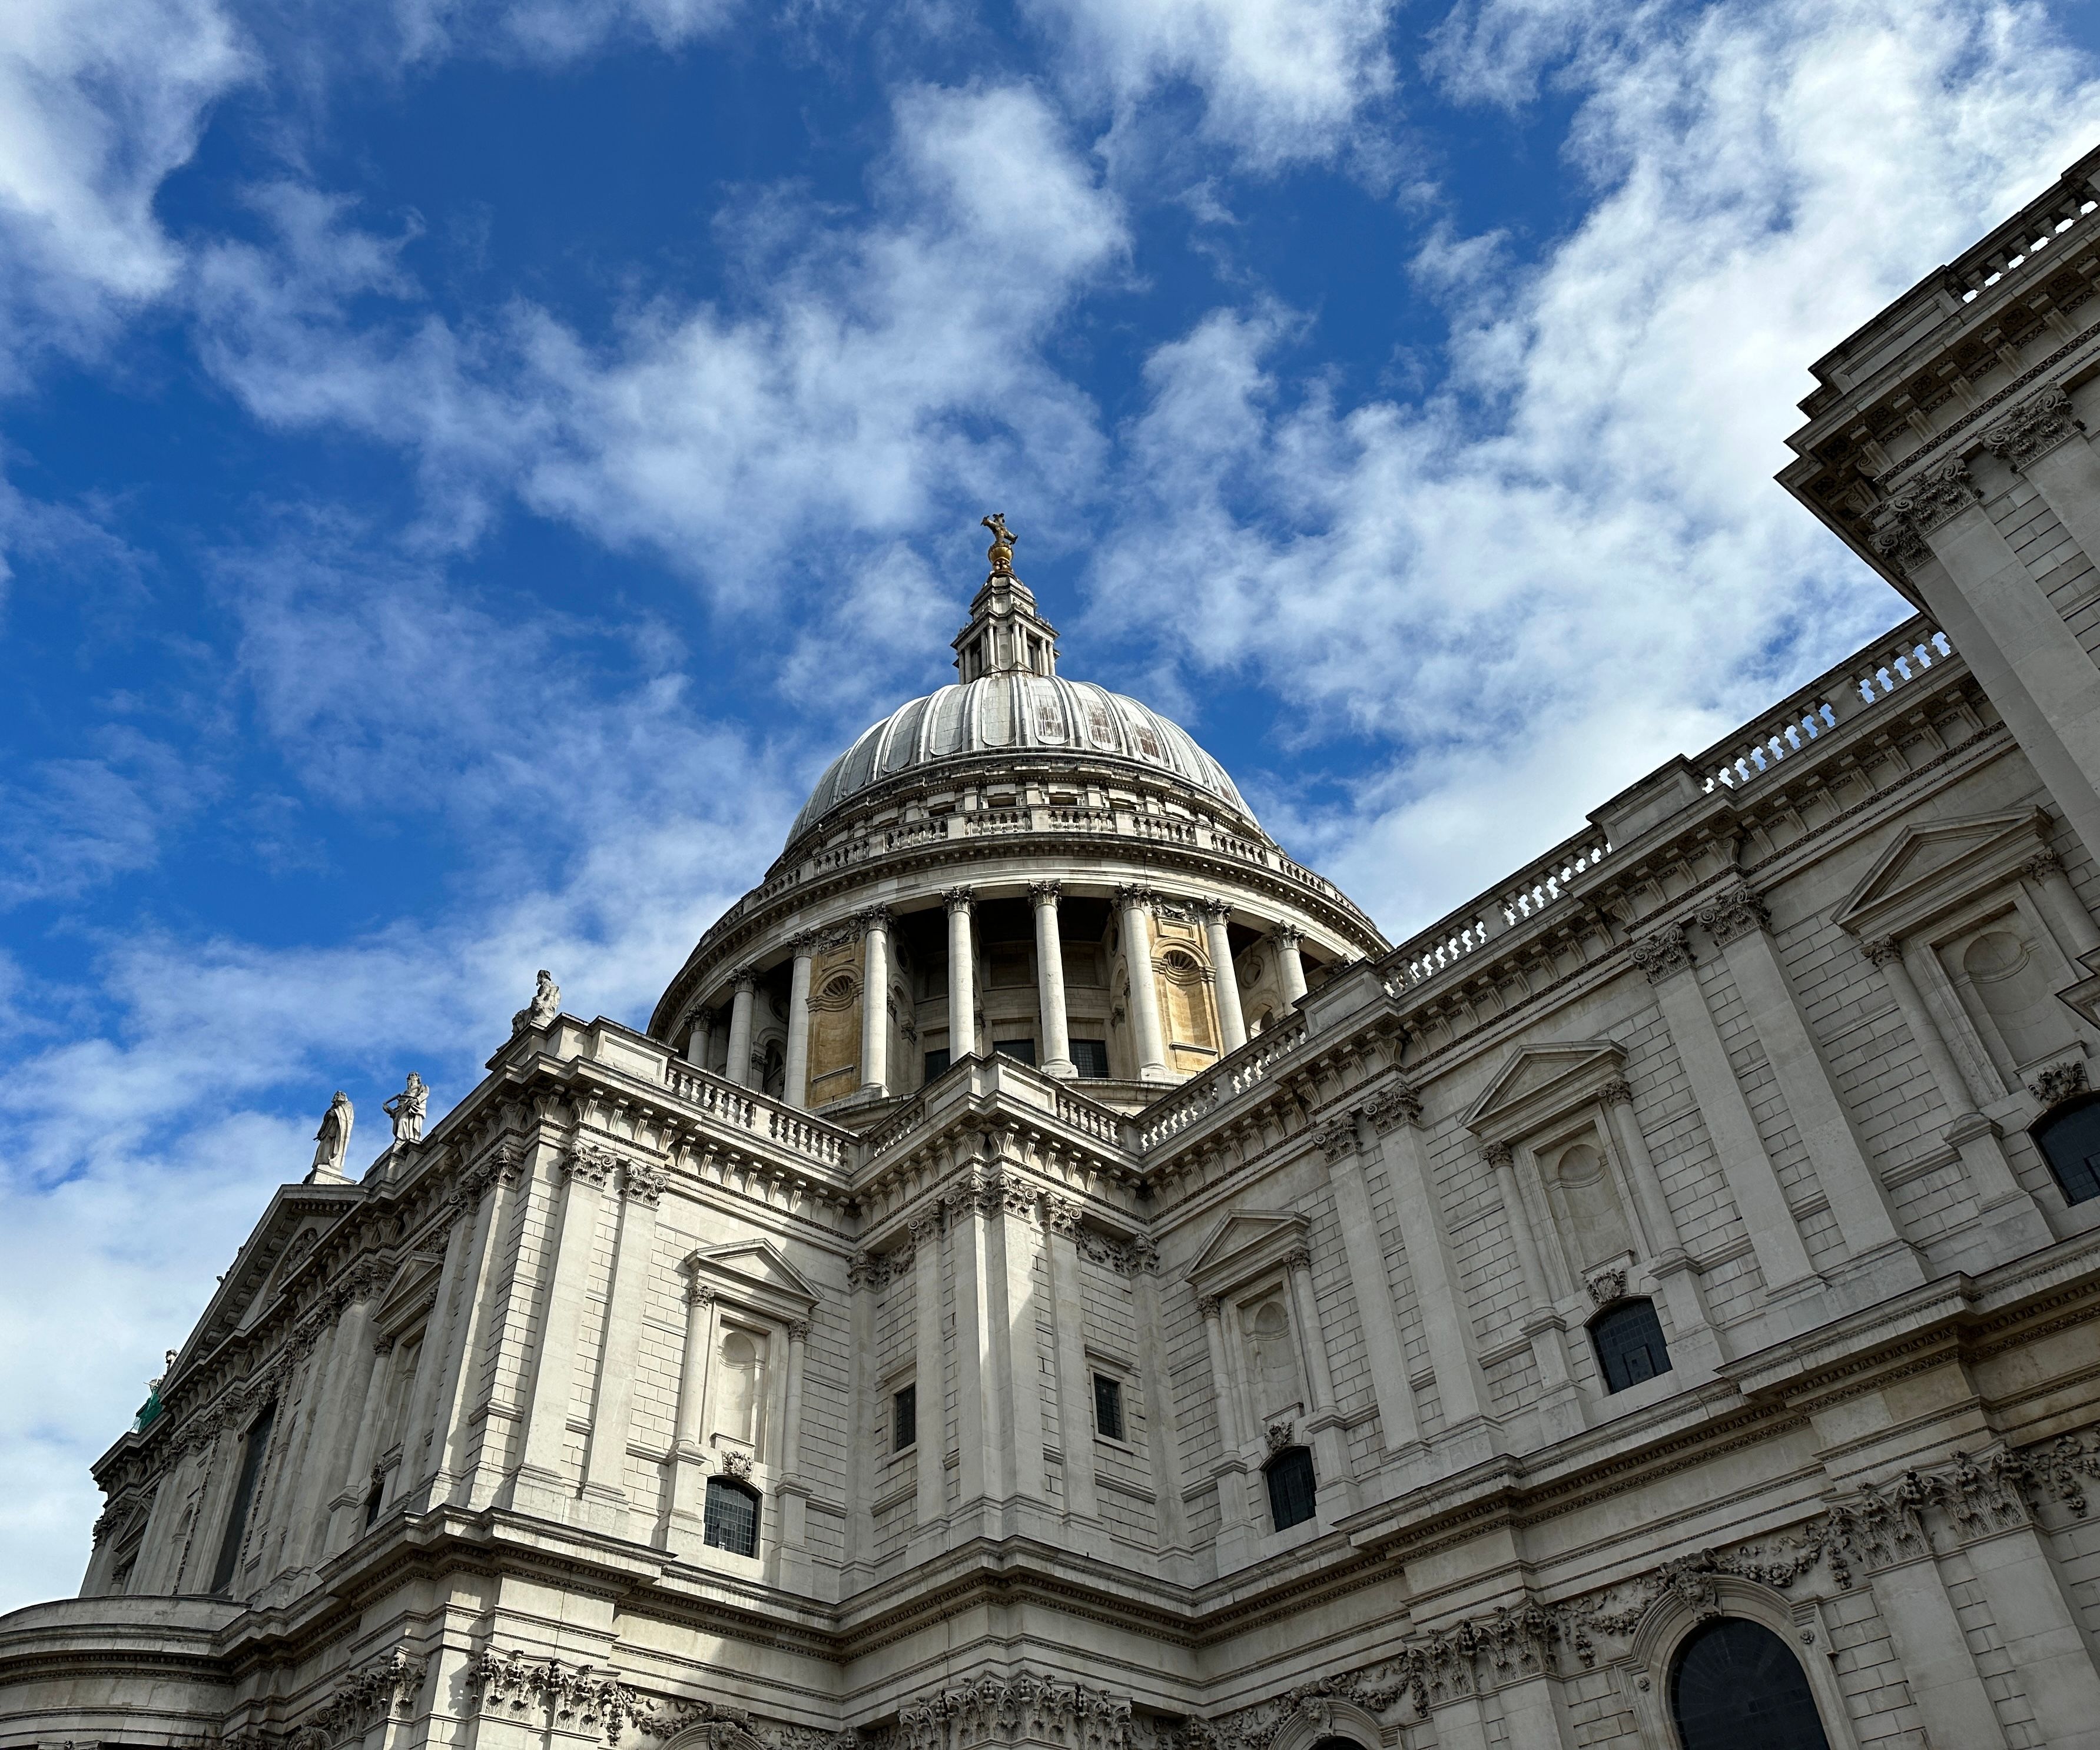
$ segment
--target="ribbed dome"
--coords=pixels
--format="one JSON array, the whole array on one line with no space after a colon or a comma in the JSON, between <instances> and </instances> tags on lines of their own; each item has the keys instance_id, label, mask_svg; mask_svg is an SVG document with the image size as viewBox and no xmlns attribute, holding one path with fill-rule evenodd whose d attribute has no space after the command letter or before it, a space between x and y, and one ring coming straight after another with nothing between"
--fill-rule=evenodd
<instances>
[{"instance_id":1,"label":"ribbed dome","mask_svg":"<svg viewBox=\"0 0 2100 1750\"><path fill-rule=\"evenodd\" d=\"M1229 775L1181 727L1136 700L1090 683L1008 669L914 699L867 730L826 770L795 822L790 842L867 787L944 760L1004 752L1066 752L1080 758L1112 758L1149 768L1219 800L1251 822L1254 818Z\"/></svg>"}]
</instances>

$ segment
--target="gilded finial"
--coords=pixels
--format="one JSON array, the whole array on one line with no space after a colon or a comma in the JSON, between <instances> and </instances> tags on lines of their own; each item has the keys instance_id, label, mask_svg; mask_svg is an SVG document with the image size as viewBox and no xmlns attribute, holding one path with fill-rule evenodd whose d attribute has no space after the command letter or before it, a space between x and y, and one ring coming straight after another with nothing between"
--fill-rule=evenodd
<instances>
[{"instance_id":1,"label":"gilded finial","mask_svg":"<svg viewBox=\"0 0 2100 1750\"><path fill-rule=\"evenodd\" d=\"M1012 577L1012 553L1015 538L1006 527L1003 513L993 513L981 519L982 524L993 533L993 540L987 554L994 576Z\"/></svg>"}]
</instances>

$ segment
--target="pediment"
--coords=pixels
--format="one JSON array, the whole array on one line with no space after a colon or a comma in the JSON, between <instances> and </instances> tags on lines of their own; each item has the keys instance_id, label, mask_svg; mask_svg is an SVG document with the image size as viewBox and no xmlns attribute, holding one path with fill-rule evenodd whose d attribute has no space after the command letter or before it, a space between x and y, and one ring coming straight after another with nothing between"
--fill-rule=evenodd
<instances>
[{"instance_id":1,"label":"pediment","mask_svg":"<svg viewBox=\"0 0 2100 1750\"><path fill-rule=\"evenodd\" d=\"M442 1269L442 1255L417 1253L404 1259L397 1267L381 1296L373 1316L373 1328L379 1332L396 1334L411 1326L423 1312L435 1293L435 1284Z\"/></svg>"},{"instance_id":2,"label":"pediment","mask_svg":"<svg viewBox=\"0 0 2100 1750\"><path fill-rule=\"evenodd\" d=\"M1304 1245L1310 1223L1305 1216L1287 1210L1244 1210L1229 1214L1213 1232L1187 1271L1188 1279L1202 1292L1219 1292L1279 1262Z\"/></svg>"},{"instance_id":3,"label":"pediment","mask_svg":"<svg viewBox=\"0 0 2100 1750\"><path fill-rule=\"evenodd\" d=\"M757 1240L701 1249L690 1254L684 1263L697 1281L743 1297L761 1307L776 1303L772 1311L788 1306L806 1314L822 1298L815 1287L768 1241Z\"/></svg>"},{"instance_id":4,"label":"pediment","mask_svg":"<svg viewBox=\"0 0 2100 1750\"><path fill-rule=\"evenodd\" d=\"M1621 1073L1625 1050L1611 1039L1599 1039L1529 1043L1515 1050L1461 1121L1465 1127L1493 1139L1514 1136L1597 1095L1606 1083Z\"/></svg>"},{"instance_id":5,"label":"pediment","mask_svg":"<svg viewBox=\"0 0 2100 1750\"><path fill-rule=\"evenodd\" d=\"M2047 845L2050 823L2047 814L2037 808L1911 825L1898 834L1833 916L1838 926L1860 937L1903 934L2014 876L2021 864Z\"/></svg>"}]
</instances>

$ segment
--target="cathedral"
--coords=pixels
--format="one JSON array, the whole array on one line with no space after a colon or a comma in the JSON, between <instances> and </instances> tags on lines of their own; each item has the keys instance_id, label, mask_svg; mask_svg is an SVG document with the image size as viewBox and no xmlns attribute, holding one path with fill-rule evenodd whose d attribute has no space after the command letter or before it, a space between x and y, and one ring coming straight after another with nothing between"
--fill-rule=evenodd
<instances>
[{"instance_id":1,"label":"cathedral","mask_svg":"<svg viewBox=\"0 0 2100 1750\"><path fill-rule=\"evenodd\" d=\"M412 1078L377 1159L351 1162L348 1101L330 1109L311 1173L278 1190L136 1420L95 1466L105 1497L80 1594L0 1616L0 1750L2100 1750L2100 152L1819 360L1781 483L1917 612L1722 742L1596 802L1584 831L1398 945L1331 883L1283 853L1215 759L1148 706L1070 675L999 517L949 685L868 728L823 774L774 865L673 972L645 1031L567 1012L548 973L472 1091L432 1122Z\"/></svg>"}]
</instances>

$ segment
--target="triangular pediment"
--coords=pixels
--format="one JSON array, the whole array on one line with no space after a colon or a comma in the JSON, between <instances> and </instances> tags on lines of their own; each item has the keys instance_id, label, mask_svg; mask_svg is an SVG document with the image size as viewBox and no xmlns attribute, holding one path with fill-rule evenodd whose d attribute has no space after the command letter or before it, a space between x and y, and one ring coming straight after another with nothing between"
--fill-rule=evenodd
<instances>
[{"instance_id":1,"label":"triangular pediment","mask_svg":"<svg viewBox=\"0 0 2100 1750\"><path fill-rule=\"evenodd\" d=\"M1214 1289L1223 1289L1246 1275L1264 1268L1304 1245L1309 1224L1307 1218L1294 1212L1278 1210L1243 1210L1229 1214L1215 1230L1188 1270L1189 1281Z\"/></svg>"},{"instance_id":2,"label":"triangular pediment","mask_svg":"<svg viewBox=\"0 0 2100 1750\"><path fill-rule=\"evenodd\" d=\"M396 1332L412 1324L434 1295L443 1261L441 1255L418 1253L404 1259L395 1269L382 1294L373 1316L374 1328L382 1332Z\"/></svg>"},{"instance_id":3,"label":"triangular pediment","mask_svg":"<svg viewBox=\"0 0 2100 1750\"><path fill-rule=\"evenodd\" d=\"M768 1241L757 1240L701 1249L688 1256L686 1267L698 1278L733 1290L741 1290L761 1301L770 1299L798 1303L805 1308L814 1307L821 1297L814 1286Z\"/></svg>"},{"instance_id":4,"label":"triangular pediment","mask_svg":"<svg viewBox=\"0 0 2100 1750\"><path fill-rule=\"evenodd\" d=\"M1962 903L2014 874L2019 865L2047 845L2049 819L2040 809L2028 809L1908 825L1896 835L1833 916L1838 926L1861 936L1900 933Z\"/></svg>"},{"instance_id":5,"label":"triangular pediment","mask_svg":"<svg viewBox=\"0 0 2100 1750\"><path fill-rule=\"evenodd\" d=\"M192 1351L253 1325L265 1312L342 1217L344 1206L363 1195L354 1186L281 1187L222 1277L209 1305L183 1347L180 1360L186 1361Z\"/></svg>"},{"instance_id":6,"label":"triangular pediment","mask_svg":"<svg viewBox=\"0 0 2100 1750\"><path fill-rule=\"evenodd\" d=\"M1518 1131L1532 1124L1545 1122L1570 1105L1593 1097L1604 1083L1619 1073L1624 1058L1623 1048L1608 1038L1528 1044L1513 1052L1461 1121L1467 1128L1485 1134Z\"/></svg>"}]
</instances>

